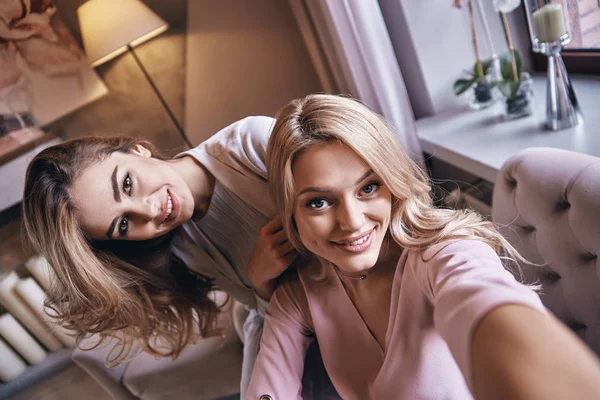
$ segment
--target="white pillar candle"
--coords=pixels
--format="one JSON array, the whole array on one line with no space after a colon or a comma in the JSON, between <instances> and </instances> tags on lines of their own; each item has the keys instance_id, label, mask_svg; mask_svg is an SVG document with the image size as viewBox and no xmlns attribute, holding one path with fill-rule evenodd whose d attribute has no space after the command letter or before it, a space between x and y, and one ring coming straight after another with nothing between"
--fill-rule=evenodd
<instances>
[{"instance_id":1,"label":"white pillar candle","mask_svg":"<svg viewBox=\"0 0 600 400\"><path fill-rule=\"evenodd\" d=\"M0 277L0 302L8 312L14 316L18 320L47 348L51 351L56 351L63 347L61 343L36 316L20 298L16 293L14 289L19 280L19 278L15 272L10 272Z\"/></svg>"},{"instance_id":2,"label":"white pillar candle","mask_svg":"<svg viewBox=\"0 0 600 400\"><path fill-rule=\"evenodd\" d=\"M45 291L48 291L50 287L50 277L53 272L49 264L44 257L40 256L33 256L26 261L25 264L26 269L34 276L38 283L42 286Z\"/></svg>"},{"instance_id":3,"label":"white pillar candle","mask_svg":"<svg viewBox=\"0 0 600 400\"><path fill-rule=\"evenodd\" d=\"M567 33L565 25L562 7L560 4L547 4L533 12L533 18L535 30L539 41L544 42L551 42L556 40Z\"/></svg>"},{"instance_id":4,"label":"white pillar candle","mask_svg":"<svg viewBox=\"0 0 600 400\"><path fill-rule=\"evenodd\" d=\"M26 365L14 352L6 343L0 340L0 380L4 382L8 382L13 380L25 371Z\"/></svg>"},{"instance_id":5,"label":"white pillar candle","mask_svg":"<svg viewBox=\"0 0 600 400\"><path fill-rule=\"evenodd\" d=\"M46 295L42 288L39 286L33 278L20 279L15 286L15 291L31 309L37 316L41 320L48 326L52 332L65 346L70 347L75 345L75 339L69 335L67 330L53 321L44 311L44 303Z\"/></svg>"},{"instance_id":6,"label":"white pillar candle","mask_svg":"<svg viewBox=\"0 0 600 400\"><path fill-rule=\"evenodd\" d=\"M0 336L9 344L30 364L39 364L46 356L46 352L16 320L12 315L8 314L0 315Z\"/></svg>"}]
</instances>

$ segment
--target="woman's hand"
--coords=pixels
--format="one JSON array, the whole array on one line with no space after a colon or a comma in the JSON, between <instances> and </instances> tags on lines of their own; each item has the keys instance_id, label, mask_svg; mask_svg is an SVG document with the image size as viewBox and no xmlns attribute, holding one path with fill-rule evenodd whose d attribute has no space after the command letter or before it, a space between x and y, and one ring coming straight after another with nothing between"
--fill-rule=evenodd
<instances>
[{"instance_id":1,"label":"woman's hand","mask_svg":"<svg viewBox=\"0 0 600 400\"><path fill-rule=\"evenodd\" d=\"M275 288L275 279L285 271L291 264L298 254L289 241L285 233L280 219L277 215L261 229L256 246L247 265L247 274L253 286L259 295L265 300L269 300Z\"/></svg>"}]
</instances>

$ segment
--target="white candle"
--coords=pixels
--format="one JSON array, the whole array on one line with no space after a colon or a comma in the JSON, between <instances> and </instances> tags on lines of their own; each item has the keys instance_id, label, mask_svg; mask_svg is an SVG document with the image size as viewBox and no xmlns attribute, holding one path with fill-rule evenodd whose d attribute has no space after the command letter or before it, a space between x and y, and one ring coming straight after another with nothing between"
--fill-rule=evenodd
<instances>
[{"instance_id":1,"label":"white candle","mask_svg":"<svg viewBox=\"0 0 600 400\"><path fill-rule=\"evenodd\" d=\"M48 291L50 287L50 279L53 272L50 266L44 257L38 256L33 256L26 261L25 264L26 269L33 275L39 284L43 287L45 291Z\"/></svg>"},{"instance_id":2,"label":"white candle","mask_svg":"<svg viewBox=\"0 0 600 400\"><path fill-rule=\"evenodd\" d=\"M567 33L565 25L562 7L560 4L547 4L533 12L533 18L535 31L540 42L551 42L556 40Z\"/></svg>"},{"instance_id":3,"label":"white candle","mask_svg":"<svg viewBox=\"0 0 600 400\"><path fill-rule=\"evenodd\" d=\"M18 320L47 348L51 351L56 351L63 347L61 343L36 316L19 297L15 292L15 287L19 280L19 278L15 272L10 272L0 277L0 302L8 312L14 316Z\"/></svg>"},{"instance_id":4,"label":"white candle","mask_svg":"<svg viewBox=\"0 0 600 400\"><path fill-rule=\"evenodd\" d=\"M14 379L24 372L26 368L26 364L16 355L13 350L0 339L0 380L4 382L8 382Z\"/></svg>"},{"instance_id":5,"label":"white candle","mask_svg":"<svg viewBox=\"0 0 600 400\"><path fill-rule=\"evenodd\" d=\"M39 364L46 356L46 352L14 318L11 314L5 314L0 316L0 336L9 344L30 364Z\"/></svg>"},{"instance_id":6,"label":"white candle","mask_svg":"<svg viewBox=\"0 0 600 400\"><path fill-rule=\"evenodd\" d=\"M44 311L44 303L46 295L42 288L36 283L34 279L30 277L30 278L21 279L15 286L15 291L31 309L37 316L41 320L48 326L52 332L66 347L75 346L75 339L71 336L69 336L67 330L53 321Z\"/></svg>"}]
</instances>

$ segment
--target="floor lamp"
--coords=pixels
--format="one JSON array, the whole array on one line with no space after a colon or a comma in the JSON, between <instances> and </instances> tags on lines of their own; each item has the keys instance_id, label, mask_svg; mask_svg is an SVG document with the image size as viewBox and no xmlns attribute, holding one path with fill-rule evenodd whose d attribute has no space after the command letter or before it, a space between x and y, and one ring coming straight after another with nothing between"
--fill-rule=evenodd
<instances>
[{"instance_id":1,"label":"floor lamp","mask_svg":"<svg viewBox=\"0 0 600 400\"><path fill-rule=\"evenodd\" d=\"M77 11L81 33L88 62L92 67L96 67L128 51L130 52L173 122L182 138L189 147L193 147L182 128L165 101L135 52L134 47L159 35L168 29L168 24L139 0L90 0L79 7Z\"/></svg>"}]
</instances>

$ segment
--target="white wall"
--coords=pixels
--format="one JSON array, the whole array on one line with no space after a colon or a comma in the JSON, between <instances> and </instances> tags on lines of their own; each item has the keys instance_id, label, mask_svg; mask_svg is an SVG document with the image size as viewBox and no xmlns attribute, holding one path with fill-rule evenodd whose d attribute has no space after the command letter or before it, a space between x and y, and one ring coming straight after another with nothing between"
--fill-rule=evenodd
<instances>
[{"instance_id":1,"label":"white wall","mask_svg":"<svg viewBox=\"0 0 600 400\"><path fill-rule=\"evenodd\" d=\"M455 97L452 88L453 82L460 77L463 70L472 67L475 61L470 29L468 10L464 9L460 10L452 8L450 0L379 0L406 84L414 111L417 118L439 114L467 102L466 97ZM529 44L526 21L523 10L520 8L509 15L509 23L515 46L523 54L527 68L530 69ZM507 47L500 18L493 10L491 0L482 0L485 10L496 50L499 54ZM490 53L484 37L483 28L478 26L481 55L486 58Z\"/></svg>"},{"instance_id":2,"label":"white wall","mask_svg":"<svg viewBox=\"0 0 600 400\"><path fill-rule=\"evenodd\" d=\"M322 91L316 72L312 64L287 0L188 0L188 23L185 128L193 144L198 144L223 127L247 115L272 115L287 101L310 93Z\"/></svg>"}]
</instances>

